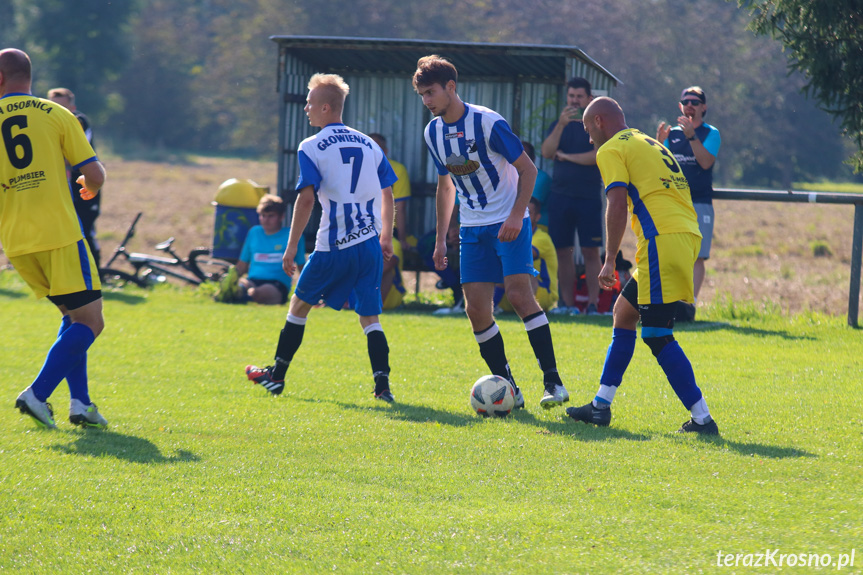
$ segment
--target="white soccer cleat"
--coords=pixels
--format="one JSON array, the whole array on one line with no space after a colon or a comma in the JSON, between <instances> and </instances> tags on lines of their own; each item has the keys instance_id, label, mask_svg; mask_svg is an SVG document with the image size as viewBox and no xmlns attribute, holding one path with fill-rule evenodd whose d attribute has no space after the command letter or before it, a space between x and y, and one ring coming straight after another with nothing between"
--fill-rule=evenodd
<instances>
[{"instance_id":1,"label":"white soccer cleat","mask_svg":"<svg viewBox=\"0 0 863 575\"><path fill-rule=\"evenodd\" d=\"M546 409L561 405L569 400L569 396L568 392L563 385L548 383L545 388L544 394L540 402L540 406Z\"/></svg>"},{"instance_id":2,"label":"white soccer cleat","mask_svg":"<svg viewBox=\"0 0 863 575\"><path fill-rule=\"evenodd\" d=\"M85 405L79 400L72 398L70 404L70 414L69 419L72 424L87 427L106 428L108 424L107 420L99 413L96 404Z\"/></svg>"},{"instance_id":3,"label":"white soccer cleat","mask_svg":"<svg viewBox=\"0 0 863 575\"><path fill-rule=\"evenodd\" d=\"M27 387L18 397L15 406L23 414L31 416L38 425L51 429L56 428L51 405L46 402L42 402L37 399L34 394L31 387Z\"/></svg>"}]
</instances>

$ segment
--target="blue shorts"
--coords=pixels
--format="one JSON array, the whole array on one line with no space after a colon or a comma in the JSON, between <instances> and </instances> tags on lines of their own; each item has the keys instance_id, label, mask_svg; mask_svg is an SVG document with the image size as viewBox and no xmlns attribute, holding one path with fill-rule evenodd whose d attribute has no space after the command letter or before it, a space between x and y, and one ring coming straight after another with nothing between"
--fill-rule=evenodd
<instances>
[{"instance_id":1,"label":"blue shorts","mask_svg":"<svg viewBox=\"0 0 863 575\"><path fill-rule=\"evenodd\" d=\"M575 235L577 230L580 247L601 247L603 243L602 222L602 198L590 199L575 198L555 193L551 193L546 204L542 210L549 213L549 234L556 249L573 248Z\"/></svg>"},{"instance_id":2,"label":"blue shorts","mask_svg":"<svg viewBox=\"0 0 863 575\"><path fill-rule=\"evenodd\" d=\"M484 226L460 227L460 274L462 283L482 282L487 283L502 283L505 276L528 273L533 276L539 275L533 266L532 237L530 218L524 218L521 232L513 242L501 242L497 237L503 222Z\"/></svg>"},{"instance_id":3,"label":"blue shorts","mask_svg":"<svg viewBox=\"0 0 863 575\"><path fill-rule=\"evenodd\" d=\"M342 250L326 252L316 251L311 254L299 277L295 291L296 297L311 305L315 305L323 299L328 307L341 311L353 291L356 297L355 311L361 316L374 316L382 313L382 303L380 290L383 268L383 256L377 236Z\"/></svg>"}]
</instances>

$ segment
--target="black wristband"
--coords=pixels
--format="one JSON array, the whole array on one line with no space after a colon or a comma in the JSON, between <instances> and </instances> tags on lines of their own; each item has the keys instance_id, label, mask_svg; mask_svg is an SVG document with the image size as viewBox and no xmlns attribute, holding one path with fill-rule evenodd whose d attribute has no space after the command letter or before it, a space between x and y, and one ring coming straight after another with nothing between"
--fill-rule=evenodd
<instances>
[{"instance_id":1,"label":"black wristband","mask_svg":"<svg viewBox=\"0 0 863 575\"><path fill-rule=\"evenodd\" d=\"M692 141L693 141L697 138L694 136L692 137L687 137L687 140Z\"/></svg>"}]
</instances>

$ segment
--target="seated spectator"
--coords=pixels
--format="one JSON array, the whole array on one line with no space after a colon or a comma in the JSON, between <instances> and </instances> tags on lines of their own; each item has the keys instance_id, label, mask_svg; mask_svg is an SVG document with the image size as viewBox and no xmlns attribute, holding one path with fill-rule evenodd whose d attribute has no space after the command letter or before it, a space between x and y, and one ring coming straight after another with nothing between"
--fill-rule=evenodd
<instances>
[{"instance_id":1,"label":"seated spectator","mask_svg":"<svg viewBox=\"0 0 863 575\"><path fill-rule=\"evenodd\" d=\"M545 206L551 190L552 180L550 175L537 167L537 175L532 195L539 203L540 207ZM549 220L548 211L543 209L537 225L538 228L548 232L548 222ZM535 150L534 146L529 142L522 140L522 144L529 158L535 163L536 159Z\"/></svg>"},{"instance_id":2,"label":"seated spectator","mask_svg":"<svg viewBox=\"0 0 863 575\"><path fill-rule=\"evenodd\" d=\"M558 303L558 278L557 273L558 263L556 250L548 233L539 226L542 211L540 202L536 197L531 197L530 204L530 216L532 227L532 244L535 270L539 271L539 275L531 279L537 301L544 311L549 311ZM504 295L499 304L501 309L508 312L515 311Z\"/></svg>"},{"instance_id":3,"label":"seated spectator","mask_svg":"<svg viewBox=\"0 0 863 575\"><path fill-rule=\"evenodd\" d=\"M406 290L404 286L402 275L403 269L403 254L401 242L394 237L393 240L393 254L389 261L384 261L384 266L380 290L384 310L394 309L402 305L404 296Z\"/></svg>"},{"instance_id":4,"label":"seated spectator","mask_svg":"<svg viewBox=\"0 0 863 575\"><path fill-rule=\"evenodd\" d=\"M261 224L251 227L246 237L239 260L229 271L220 283L220 288L215 297L216 301L244 303L250 301L265 305L285 304L289 296L292 280L283 269L282 260L290 233L290 227L283 226L286 207L282 199L276 195L266 194L261 198L257 210ZM295 260L300 270L305 262L305 240L301 236Z\"/></svg>"},{"instance_id":5,"label":"seated spectator","mask_svg":"<svg viewBox=\"0 0 863 575\"><path fill-rule=\"evenodd\" d=\"M459 241L459 227L458 203L453 211L447 232L446 240L448 265L445 270L437 270L434 264L433 255L436 237L436 231L432 230L424 235L417 243L417 249L425 266L436 273L440 278L436 284L437 289L452 289L454 306L441 308L433 312L437 315L445 315L453 313L464 313L464 306L459 267L460 260L459 253L460 239Z\"/></svg>"}]
</instances>

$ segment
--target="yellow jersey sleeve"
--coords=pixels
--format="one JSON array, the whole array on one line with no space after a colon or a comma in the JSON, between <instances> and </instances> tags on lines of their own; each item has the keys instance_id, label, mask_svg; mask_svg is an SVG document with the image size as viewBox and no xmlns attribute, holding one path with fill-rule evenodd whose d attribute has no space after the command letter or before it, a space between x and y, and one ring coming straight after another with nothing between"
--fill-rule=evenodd
<instances>
[{"instance_id":1,"label":"yellow jersey sleeve","mask_svg":"<svg viewBox=\"0 0 863 575\"><path fill-rule=\"evenodd\" d=\"M597 163L607 190L620 186L627 190L627 203L631 218L631 227L640 241L662 234L689 232L701 237L698 227L696 214L692 204L688 182L674 156L660 143L637 130L629 129L620 132L600 147L597 153Z\"/></svg>"},{"instance_id":2,"label":"yellow jersey sleeve","mask_svg":"<svg viewBox=\"0 0 863 575\"><path fill-rule=\"evenodd\" d=\"M9 257L64 247L83 238L79 220L75 212L65 166L66 160L72 167L79 167L97 159L80 124L73 114L58 104L26 94L12 94L0 99L0 132L4 145L0 150L0 242Z\"/></svg>"},{"instance_id":3,"label":"yellow jersey sleeve","mask_svg":"<svg viewBox=\"0 0 863 575\"><path fill-rule=\"evenodd\" d=\"M393 195L395 201L410 199L411 191L409 177L406 167L402 164L393 160L389 160L391 166L398 179L398 181L393 184Z\"/></svg>"},{"instance_id":4,"label":"yellow jersey sleeve","mask_svg":"<svg viewBox=\"0 0 863 575\"><path fill-rule=\"evenodd\" d=\"M533 233L532 244L536 251L535 253L534 266L539 273L538 279L539 283L538 289L546 292L550 297L553 302L557 303L559 286L558 277L558 260L555 247L548 233L538 227Z\"/></svg>"}]
</instances>

